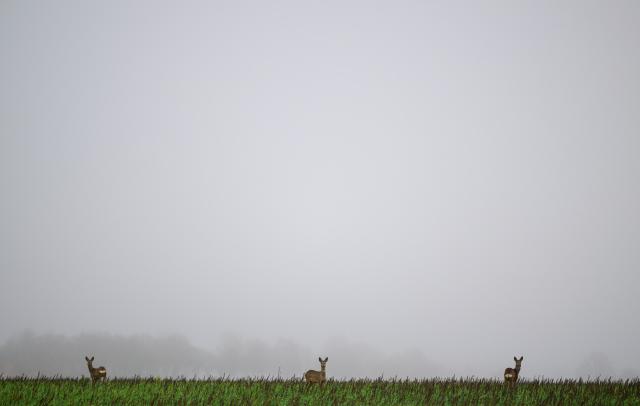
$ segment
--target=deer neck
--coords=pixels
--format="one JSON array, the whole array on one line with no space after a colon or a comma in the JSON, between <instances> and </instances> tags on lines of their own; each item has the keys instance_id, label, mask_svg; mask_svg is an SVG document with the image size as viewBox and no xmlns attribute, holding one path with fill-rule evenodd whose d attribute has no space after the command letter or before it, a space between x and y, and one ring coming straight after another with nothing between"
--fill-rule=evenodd
<instances>
[{"instance_id":1,"label":"deer neck","mask_svg":"<svg viewBox=\"0 0 640 406\"><path fill-rule=\"evenodd\" d=\"M514 369L516 373L516 375L518 375L520 371L521 367L520 365L516 365L515 369Z\"/></svg>"},{"instance_id":2,"label":"deer neck","mask_svg":"<svg viewBox=\"0 0 640 406\"><path fill-rule=\"evenodd\" d=\"M321 366L321 371L320 371L323 376L327 375L326 374L326 366Z\"/></svg>"}]
</instances>

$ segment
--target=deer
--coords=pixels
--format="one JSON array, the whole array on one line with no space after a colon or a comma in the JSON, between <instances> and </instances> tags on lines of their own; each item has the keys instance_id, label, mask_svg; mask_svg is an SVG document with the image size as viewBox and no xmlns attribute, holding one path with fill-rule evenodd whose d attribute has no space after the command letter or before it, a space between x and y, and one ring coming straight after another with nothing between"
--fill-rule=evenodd
<instances>
[{"instance_id":1,"label":"deer","mask_svg":"<svg viewBox=\"0 0 640 406\"><path fill-rule=\"evenodd\" d=\"M323 360L319 356L319 360L321 367L321 371L312 370L308 370L303 376L307 383L318 383L322 386L326 381L326 364L328 360L328 356Z\"/></svg>"},{"instance_id":2,"label":"deer","mask_svg":"<svg viewBox=\"0 0 640 406\"><path fill-rule=\"evenodd\" d=\"M88 358L86 355L85 357L92 381L93 385L94 384L101 379L104 381L106 378L107 372L105 367L101 366L97 368L94 368L92 364L94 357Z\"/></svg>"},{"instance_id":3,"label":"deer","mask_svg":"<svg viewBox=\"0 0 640 406\"><path fill-rule=\"evenodd\" d=\"M523 360L523 356L522 355L519 359L514 356L514 360L516 364L514 368L506 368L504 372L504 375L505 383L511 383L515 384L517 382L520 370L521 370L521 364Z\"/></svg>"}]
</instances>

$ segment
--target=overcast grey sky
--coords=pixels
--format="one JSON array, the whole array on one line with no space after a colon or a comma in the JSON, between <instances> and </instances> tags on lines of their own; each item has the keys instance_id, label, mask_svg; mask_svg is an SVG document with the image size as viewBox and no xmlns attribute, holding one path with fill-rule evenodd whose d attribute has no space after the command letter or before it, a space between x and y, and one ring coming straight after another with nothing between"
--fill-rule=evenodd
<instances>
[{"instance_id":1,"label":"overcast grey sky","mask_svg":"<svg viewBox=\"0 0 640 406\"><path fill-rule=\"evenodd\" d=\"M617 368L637 367L640 360L640 272L640 2L634 1L322 1L180 1L5 1L0 2L0 322L0 343L28 328L38 333L180 334L199 347L213 349L225 333L272 343L284 338L318 353L340 339L391 354L414 349L451 370L487 376L512 364L513 355L525 355L523 374L560 375L593 352L605 353Z\"/></svg>"}]
</instances>

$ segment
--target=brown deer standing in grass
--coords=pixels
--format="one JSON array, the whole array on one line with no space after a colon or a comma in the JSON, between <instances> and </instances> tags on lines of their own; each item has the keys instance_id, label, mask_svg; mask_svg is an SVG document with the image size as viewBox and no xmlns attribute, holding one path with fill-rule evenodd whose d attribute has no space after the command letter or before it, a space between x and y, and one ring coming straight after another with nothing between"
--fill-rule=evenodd
<instances>
[{"instance_id":1,"label":"brown deer standing in grass","mask_svg":"<svg viewBox=\"0 0 640 406\"><path fill-rule=\"evenodd\" d=\"M516 363L515 368L506 368L504 372L504 375L505 383L511 383L515 384L517 382L520 370L521 370L521 364L523 359L523 355L519 359L514 356L514 360Z\"/></svg>"},{"instance_id":2,"label":"brown deer standing in grass","mask_svg":"<svg viewBox=\"0 0 640 406\"><path fill-rule=\"evenodd\" d=\"M326 381L326 364L328 360L327 356L323 361L321 357L318 357L321 365L321 371L309 370L304 374L304 378L307 383L318 383L322 386Z\"/></svg>"},{"instance_id":3,"label":"brown deer standing in grass","mask_svg":"<svg viewBox=\"0 0 640 406\"><path fill-rule=\"evenodd\" d=\"M93 368L92 364L94 357L89 358L85 356L86 362L87 360L87 365L91 376L92 382L94 385L98 380L102 379L103 381L106 380L106 376L107 372L105 367L101 366L97 368Z\"/></svg>"}]
</instances>

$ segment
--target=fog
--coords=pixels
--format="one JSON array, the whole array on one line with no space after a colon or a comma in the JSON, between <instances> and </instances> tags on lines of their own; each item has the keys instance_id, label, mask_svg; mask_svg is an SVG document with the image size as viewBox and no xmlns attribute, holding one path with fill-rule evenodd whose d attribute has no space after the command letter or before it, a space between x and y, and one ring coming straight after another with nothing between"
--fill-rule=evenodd
<instances>
[{"instance_id":1,"label":"fog","mask_svg":"<svg viewBox=\"0 0 640 406\"><path fill-rule=\"evenodd\" d=\"M327 355L329 376L497 376L523 354L522 377L638 376L640 291L640 3L632 1L431 2L297 1L131 2L40 2L8 0L0 3L0 309L0 373L85 375L84 355L92 354L116 376L299 375Z\"/></svg>"},{"instance_id":2,"label":"fog","mask_svg":"<svg viewBox=\"0 0 640 406\"><path fill-rule=\"evenodd\" d=\"M251 377L275 379L301 379L302 373L319 364L314 350L289 340L281 339L273 343L268 343L258 339L246 340L231 334L223 335L215 349L209 351L194 346L184 337L177 335L158 337L147 335L122 336L105 333L96 333L67 336L49 334L37 335L30 330L10 338L0 349L0 376L35 376L90 377L84 356L94 357L94 367L106 365L109 377L136 377L237 378ZM342 338L334 337L321 346L321 353L332 354L327 365L327 370L333 379L380 378L456 377L475 376L500 378L500 368L480 370L481 375L461 375L450 366L438 364L427 358L420 350L415 348L394 353L388 353ZM615 370L606 354L596 352L588 355L570 370L566 371L562 377L591 379L602 378L624 379L638 377L638 370L631 367ZM522 374L529 378L540 378L544 375Z\"/></svg>"},{"instance_id":3,"label":"fog","mask_svg":"<svg viewBox=\"0 0 640 406\"><path fill-rule=\"evenodd\" d=\"M221 337L220 345L212 352L194 347L182 336L156 337L144 335L124 337L104 333L84 334L71 337L52 335L36 335L32 332L25 332L10 339L0 350L0 372L7 376L31 376L39 374L50 376L89 376L83 353L95 357L94 366L105 364L110 375L124 377L136 376L173 377L239 377L301 378L303 372L320 364L313 350L283 339L271 344L258 340L245 340L229 334ZM349 379L355 377L377 378L381 377L436 376L444 374L444 368L431 362L417 350L407 351L394 354L383 354L370 348L341 339L332 339L323 347L323 351L333 354L328 369L335 379Z\"/></svg>"}]
</instances>

